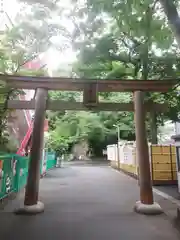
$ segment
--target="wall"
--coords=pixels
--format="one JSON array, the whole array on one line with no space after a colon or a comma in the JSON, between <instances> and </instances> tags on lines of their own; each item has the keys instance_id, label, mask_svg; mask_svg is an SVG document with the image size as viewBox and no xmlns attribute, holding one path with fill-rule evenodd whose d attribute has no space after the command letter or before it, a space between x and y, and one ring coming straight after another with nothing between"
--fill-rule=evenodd
<instances>
[{"instance_id":1,"label":"wall","mask_svg":"<svg viewBox=\"0 0 180 240\"><path fill-rule=\"evenodd\" d=\"M151 171L151 175L153 184L156 185L177 184L177 172L175 146L171 145L151 145L150 143L149 148L149 156ZM111 162L111 166L115 168L119 168L119 170L121 170L137 178L138 178L139 174L139 171L138 160L136 156L136 148L135 146L131 146L125 145L120 147L119 150L119 163L118 165L117 150L117 145L110 145L108 146L107 147L107 157Z\"/></svg>"},{"instance_id":2,"label":"wall","mask_svg":"<svg viewBox=\"0 0 180 240\"><path fill-rule=\"evenodd\" d=\"M30 125L31 120L34 113L34 111L30 110L15 110L9 115L8 120L8 124L9 134L11 134L13 138L17 139L20 146L20 144L24 137ZM19 99L22 100L31 100L34 96L34 90L25 90L25 95L23 95L19 96Z\"/></svg>"}]
</instances>

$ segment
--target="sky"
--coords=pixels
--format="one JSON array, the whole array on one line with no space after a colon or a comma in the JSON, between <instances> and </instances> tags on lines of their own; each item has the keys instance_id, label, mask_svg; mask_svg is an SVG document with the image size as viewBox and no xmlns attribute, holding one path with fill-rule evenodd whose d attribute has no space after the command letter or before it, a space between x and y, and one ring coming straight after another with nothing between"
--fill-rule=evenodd
<instances>
[{"instance_id":1,"label":"sky","mask_svg":"<svg viewBox=\"0 0 180 240\"><path fill-rule=\"evenodd\" d=\"M17 13L19 9L19 7L16 0L4 0L3 3L4 1L3 5L4 3L4 9L7 13L8 11L9 16L13 18L14 18Z\"/></svg>"},{"instance_id":2,"label":"sky","mask_svg":"<svg viewBox=\"0 0 180 240\"><path fill-rule=\"evenodd\" d=\"M73 52L71 48L70 48L61 53L58 51L53 49L49 49L46 53L45 56L46 62L50 71L52 71L53 69L57 69L61 64L63 67L63 68L70 63L74 61L75 61L76 57L75 53ZM20 8L20 7L16 0L4 0L4 11L6 11L8 15L11 19L13 21ZM1 29L3 29L4 24L7 20L7 18L2 12L0 16L0 21ZM62 0L60 5L67 6L69 5L69 1L67 0ZM69 26L69 22L67 25L66 20L63 21L65 21L64 24ZM58 39L55 40L58 41Z\"/></svg>"}]
</instances>

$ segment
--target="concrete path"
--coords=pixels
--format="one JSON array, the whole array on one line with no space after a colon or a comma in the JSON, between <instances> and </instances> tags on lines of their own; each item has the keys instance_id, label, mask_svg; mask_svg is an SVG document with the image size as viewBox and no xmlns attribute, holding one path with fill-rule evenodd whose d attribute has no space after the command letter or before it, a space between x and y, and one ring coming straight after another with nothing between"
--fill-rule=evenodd
<instances>
[{"instance_id":1,"label":"concrete path","mask_svg":"<svg viewBox=\"0 0 180 240\"><path fill-rule=\"evenodd\" d=\"M164 193L169 195L178 200L180 200L180 195L178 191L178 186L174 185L169 185L165 186L156 186L155 188L159 190L160 191L164 192Z\"/></svg>"},{"instance_id":2,"label":"concrete path","mask_svg":"<svg viewBox=\"0 0 180 240\"><path fill-rule=\"evenodd\" d=\"M107 166L71 166L60 169L51 170L45 178L41 180L40 195L40 200L45 203L45 211L43 214L34 216L16 216L11 212L23 199L23 195L18 199L7 206L4 211L0 212L0 239L9 240L19 239L32 240L40 239L47 240L119 240L137 240L141 239L150 240L179 240L180 237L177 231L172 225L165 215L157 216L149 216L139 215L133 212L133 207L136 200L139 200L139 191L136 181L121 173L116 172Z\"/></svg>"}]
</instances>

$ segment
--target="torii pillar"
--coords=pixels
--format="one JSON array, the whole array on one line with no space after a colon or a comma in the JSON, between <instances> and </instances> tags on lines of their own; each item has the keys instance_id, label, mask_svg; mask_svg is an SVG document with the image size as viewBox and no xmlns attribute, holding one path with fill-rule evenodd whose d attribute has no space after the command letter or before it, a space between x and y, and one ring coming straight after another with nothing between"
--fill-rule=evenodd
<instances>
[{"instance_id":1,"label":"torii pillar","mask_svg":"<svg viewBox=\"0 0 180 240\"><path fill-rule=\"evenodd\" d=\"M20 214L35 214L40 213L44 211L44 205L42 202L38 201L39 193L40 170L40 165L42 156L42 152L44 135L44 126L46 107L48 92L46 89L40 89L40 87L37 91L35 101L35 111L34 124L32 138L32 146L30 156L30 158L28 176L25 194L24 206L21 208L15 211L15 213Z\"/></svg>"},{"instance_id":2,"label":"torii pillar","mask_svg":"<svg viewBox=\"0 0 180 240\"><path fill-rule=\"evenodd\" d=\"M134 95L135 120L136 140L136 152L138 161L139 169L139 174L140 196L140 201L138 201L135 205L135 211L139 213L144 214L151 215L160 214L163 212L159 204L155 202L154 203L152 187L151 174L149 157L149 153L147 140L146 131L145 118L146 114L144 102L144 96L143 92L139 91L137 91Z\"/></svg>"}]
</instances>

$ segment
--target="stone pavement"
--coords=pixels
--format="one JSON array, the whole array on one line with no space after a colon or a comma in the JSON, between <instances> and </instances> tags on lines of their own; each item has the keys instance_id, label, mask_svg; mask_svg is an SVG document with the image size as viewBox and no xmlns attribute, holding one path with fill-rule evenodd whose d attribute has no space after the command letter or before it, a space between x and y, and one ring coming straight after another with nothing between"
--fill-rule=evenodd
<instances>
[{"instance_id":1,"label":"stone pavement","mask_svg":"<svg viewBox=\"0 0 180 240\"><path fill-rule=\"evenodd\" d=\"M136 201L139 200L139 189L136 181L122 173L118 173L109 166L66 166L60 169L50 170L45 178L41 180L40 193L40 200L45 203L45 212L39 215L33 216L17 216L12 213L13 209L18 206L23 199L22 194L2 211L0 213L0 239L7 240L22 239L31 240L41 239L46 240L50 239L57 240L119 240L137 240L141 239L152 240L176 240L180 239L179 233L173 226L165 214L158 216L144 216L133 212L133 207Z\"/></svg>"}]
</instances>

